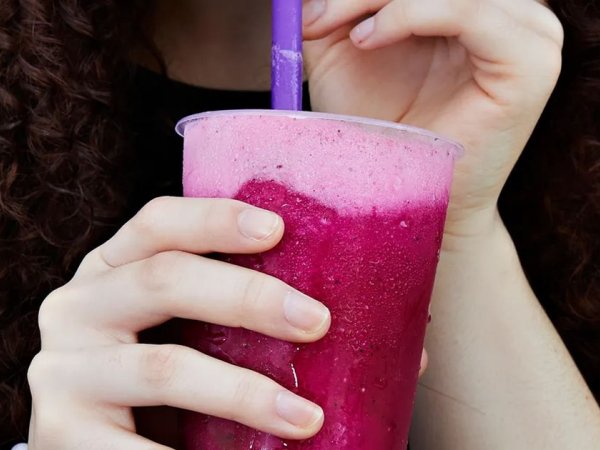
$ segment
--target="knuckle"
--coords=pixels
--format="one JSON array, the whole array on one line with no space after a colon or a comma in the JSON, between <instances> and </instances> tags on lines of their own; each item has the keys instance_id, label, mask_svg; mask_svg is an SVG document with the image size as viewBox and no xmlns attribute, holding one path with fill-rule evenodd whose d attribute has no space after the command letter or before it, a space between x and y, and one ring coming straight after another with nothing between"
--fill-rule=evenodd
<instances>
[{"instance_id":1,"label":"knuckle","mask_svg":"<svg viewBox=\"0 0 600 450\"><path fill-rule=\"evenodd\" d=\"M160 390L170 385L181 366L185 351L182 347L172 344L165 344L156 346L148 347L144 352L141 358L140 367L140 376L144 384L152 389Z\"/></svg>"},{"instance_id":2,"label":"knuckle","mask_svg":"<svg viewBox=\"0 0 600 450\"><path fill-rule=\"evenodd\" d=\"M91 265L99 259L99 250L100 249L96 248L95 249L87 253L82 259L80 263L80 267L85 266Z\"/></svg>"},{"instance_id":3,"label":"knuckle","mask_svg":"<svg viewBox=\"0 0 600 450\"><path fill-rule=\"evenodd\" d=\"M565 33L563 25L559 18L551 12L549 12L549 19L547 19L548 25L547 24L548 30L550 35L558 45L562 48L564 41Z\"/></svg>"},{"instance_id":4,"label":"knuckle","mask_svg":"<svg viewBox=\"0 0 600 450\"><path fill-rule=\"evenodd\" d=\"M451 19L455 21L461 18L470 17L477 12L480 6L479 0L456 0L452 1L446 0L442 0L441 4L442 10L446 15L446 17Z\"/></svg>"},{"instance_id":5,"label":"knuckle","mask_svg":"<svg viewBox=\"0 0 600 450\"><path fill-rule=\"evenodd\" d=\"M242 370L235 383L232 391L231 402L232 407L229 419L239 421L244 417L249 407L255 403L254 399L257 393L263 391L258 375L246 370Z\"/></svg>"},{"instance_id":6,"label":"knuckle","mask_svg":"<svg viewBox=\"0 0 600 450\"><path fill-rule=\"evenodd\" d=\"M538 8L534 10L534 20L538 22L538 26L543 30L548 37L561 47L562 47L564 40L564 28L562 23L558 17L547 5L535 2L535 6Z\"/></svg>"},{"instance_id":7,"label":"knuckle","mask_svg":"<svg viewBox=\"0 0 600 450\"><path fill-rule=\"evenodd\" d=\"M158 229L157 224L165 213L171 201L171 197L158 197L151 200L143 206L141 210L133 217L129 223L129 226L133 228L135 232L147 236L151 236L155 235Z\"/></svg>"},{"instance_id":8,"label":"knuckle","mask_svg":"<svg viewBox=\"0 0 600 450\"><path fill-rule=\"evenodd\" d=\"M547 66L548 72L552 78L553 83L552 84L552 89L554 86L559 77L562 70L563 61L562 60L562 56L560 52L556 51L549 55L547 59Z\"/></svg>"},{"instance_id":9,"label":"knuckle","mask_svg":"<svg viewBox=\"0 0 600 450\"><path fill-rule=\"evenodd\" d=\"M50 293L41 304L38 313L38 325L41 332L42 338L48 333L55 329L70 315L73 316L71 311L68 316L67 312L70 308L73 298L78 297L72 285L66 284Z\"/></svg>"},{"instance_id":10,"label":"knuckle","mask_svg":"<svg viewBox=\"0 0 600 450\"><path fill-rule=\"evenodd\" d=\"M234 217L233 210L234 202L226 199L211 199L205 201L203 210L201 228L204 236L209 239L217 239L226 238L229 227L227 225L230 217Z\"/></svg>"},{"instance_id":11,"label":"knuckle","mask_svg":"<svg viewBox=\"0 0 600 450\"><path fill-rule=\"evenodd\" d=\"M549 41L545 41L546 46L542 41L538 47L537 56L537 60L531 64L536 66L536 73L538 76L537 87L542 90L544 95L548 96L554 88L562 70L562 55L559 47Z\"/></svg>"},{"instance_id":12,"label":"knuckle","mask_svg":"<svg viewBox=\"0 0 600 450\"><path fill-rule=\"evenodd\" d=\"M145 260L142 265L140 273L142 285L146 288L153 292L164 292L169 290L174 285L174 277L178 275L177 267L180 267L183 257L182 252L173 251L159 253Z\"/></svg>"},{"instance_id":13,"label":"knuckle","mask_svg":"<svg viewBox=\"0 0 600 450\"><path fill-rule=\"evenodd\" d=\"M217 199L205 199L204 211L202 216L201 229L205 239L229 243L237 239L240 233L237 223L239 214L245 209L254 207L246 203L232 199L219 198Z\"/></svg>"},{"instance_id":14,"label":"knuckle","mask_svg":"<svg viewBox=\"0 0 600 450\"><path fill-rule=\"evenodd\" d=\"M95 248L95 249L85 255L82 259L76 272L75 277L79 275L83 272L90 272L93 270L106 269L106 265L103 260L99 248Z\"/></svg>"},{"instance_id":15,"label":"knuckle","mask_svg":"<svg viewBox=\"0 0 600 450\"><path fill-rule=\"evenodd\" d=\"M34 356L27 371L27 377L28 383L33 395L37 388L40 384L45 379L46 368L47 366L45 365L43 353L39 353Z\"/></svg>"},{"instance_id":16,"label":"knuckle","mask_svg":"<svg viewBox=\"0 0 600 450\"><path fill-rule=\"evenodd\" d=\"M256 272L249 275L244 288L240 302L240 306L238 309L238 313L239 323L242 325L248 322L248 319L255 316L270 289L270 281L268 277L263 274Z\"/></svg>"},{"instance_id":17,"label":"knuckle","mask_svg":"<svg viewBox=\"0 0 600 450\"><path fill-rule=\"evenodd\" d=\"M433 1L423 3L417 0L413 2L414 8L418 9L421 13L430 15L433 7L437 8L439 12L438 19L451 22L453 23L460 22L467 17L472 17L477 14L478 14L481 7L481 0L431 0Z\"/></svg>"},{"instance_id":18,"label":"knuckle","mask_svg":"<svg viewBox=\"0 0 600 450\"><path fill-rule=\"evenodd\" d=\"M55 379L57 366L55 359L51 354L42 351L34 356L29 366L27 373L27 378L33 398L37 398L41 394L46 391L46 387Z\"/></svg>"},{"instance_id":19,"label":"knuckle","mask_svg":"<svg viewBox=\"0 0 600 450\"><path fill-rule=\"evenodd\" d=\"M562 50L564 39L564 29L562 23L552 10L540 3L536 3L529 21L532 31L535 32L538 38L536 41L537 48L534 54L538 59L539 65L539 69L542 73L546 74L548 79L554 83L558 77L562 69Z\"/></svg>"}]
</instances>

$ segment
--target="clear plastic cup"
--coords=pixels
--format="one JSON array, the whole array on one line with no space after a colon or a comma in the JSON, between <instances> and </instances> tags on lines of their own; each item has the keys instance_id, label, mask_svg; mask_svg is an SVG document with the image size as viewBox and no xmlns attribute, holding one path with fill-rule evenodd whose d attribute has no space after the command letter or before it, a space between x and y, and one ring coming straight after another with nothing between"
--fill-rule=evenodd
<instances>
[{"instance_id":1,"label":"clear plastic cup","mask_svg":"<svg viewBox=\"0 0 600 450\"><path fill-rule=\"evenodd\" d=\"M332 312L332 324L328 335L316 343L300 345L267 337L250 331L187 321L182 328L183 343L225 361L263 373L293 391L323 406L326 422L318 435L305 441L283 440L226 420L185 412L184 435L187 450L308 449L329 450L406 449L429 305L443 232L454 163L463 150L459 145L421 129L362 118L303 112L247 110L205 113L183 119L176 128L184 138L184 196L234 198L281 214L287 226L283 240L271 251L256 255L214 255L219 259L273 275L326 304Z\"/></svg>"}]
</instances>

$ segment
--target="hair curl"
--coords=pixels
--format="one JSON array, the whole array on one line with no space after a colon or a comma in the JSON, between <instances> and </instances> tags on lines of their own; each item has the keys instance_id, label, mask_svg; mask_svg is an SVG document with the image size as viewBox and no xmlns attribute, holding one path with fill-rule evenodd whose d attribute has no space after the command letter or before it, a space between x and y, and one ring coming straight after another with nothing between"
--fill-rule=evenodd
<instances>
[{"instance_id":1,"label":"hair curl","mask_svg":"<svg viewBox=\"0 0 600 450\"><path fill-rule=\"evenodd\" d=\"M600 3L583 0L550 0L550 5L562 21L565 31L563 70L555 91L536 129L504 190L500 204L501 212L518 250L526 274L534 290L565 343L596 398L600 400L600 105Z\"/></svg>"},{"instance_id":2,"label":"hair curl","mask_svg":"<svg viewBox=\"0 0 600 450\"><path fill-rule=\"evenodd\" d=\"M0 262L0 445L27 438L30 401L26 383L26 370L39 345L36 314L44 295L65 282L72 274L81 257L110 234L122 222L127 206L126 169L131 160L130 141L126 131L126 97L130 63L122 43L142 38L141 16L149 7L148 2L108 0L2 0L0 10ZM597 235L600 207L600 6L585 0L550 1L566 28L565 66L559 84L529 144L502 195L501 210L517 246L530 281L596 395L600 395L600 243Z\"/></svg>"},{"instance_id":3,"label":"hair curl","mask_svg":"<svg viewBox=\"0 0 600 450\"><path fill-rule=\"evenodd\" d=\"M117 92L124 92L128 77L128 59L122 44L123 40L133 39L138 31L131 24L139 23L138 15L142 2L120 2L116 0L81 1L5 0L0 2L0 390L0 445L12 438L24 439L27 428L29 403L26 381L28 362L38 350L37 309L45 295L68 280L81 256L113 230L122 218L125 205L124 169L127 165L127 136L123 131L125 106Z\"/></svg>"}]
</instances>

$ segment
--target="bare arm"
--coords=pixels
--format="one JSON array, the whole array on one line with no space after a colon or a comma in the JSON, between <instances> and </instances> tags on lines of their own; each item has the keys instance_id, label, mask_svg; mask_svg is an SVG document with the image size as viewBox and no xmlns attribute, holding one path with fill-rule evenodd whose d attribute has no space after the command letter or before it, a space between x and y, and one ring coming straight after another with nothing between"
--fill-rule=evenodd
<instances>
[{"instance_id":1,"label":"bare arm","mask_svg":"<svg viewBox=\"0 0 600 450\"><path fill-rule=\"evenodd\" d=\"M438 273L432 308L433 320L428 331L427 345L431 362L419 388L412 434L413 447L418 450L546 449L596 450L600 444L600 410L566 349L527 282L512 242L500 219L496 217L488 231L476 237L460 237L446 236Z\"/></svg>"}]
</instances>

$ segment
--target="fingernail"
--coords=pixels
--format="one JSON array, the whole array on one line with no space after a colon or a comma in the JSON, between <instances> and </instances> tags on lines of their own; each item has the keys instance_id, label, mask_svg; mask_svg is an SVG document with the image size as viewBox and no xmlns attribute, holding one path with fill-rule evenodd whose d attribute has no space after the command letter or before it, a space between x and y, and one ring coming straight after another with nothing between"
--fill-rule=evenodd
<instances>
[{"instance_id":1,"label":"fingernail","mask_svg":"<svg viewBox=\"0 0 600 450\"><path fill-rule=\"evenodd\" d=\"M277 215L269 211L255 208L249 208L242 211L238 217L238 227L241 234L248 238L255 240L265 240L275 233L279 225L280 219Z\"/></svg>"},{"instance_id":2,"label":"fingernail","mask_svg":"<svg viewBox=\"0 0 600 450\"><path fill-rule=\"evenodd\" d=\"M278 415L283 419L296 427L305 428L310 428L322 419L324 414L322 409L318 406L288 391L282 391L277 395L276 402L276 410Z\"/></svg>"},{"instance_id":3,"label":"fingernail","mask_svg":"<svg viewBox=\"0 0 600 450\"><path fill-rule=\"evenodd\" d=\"M312 333L320 331L329 319L329 310L321 303L311 298L296 291L290 291L287 295L284 301L284 315L286 319L292 326L308 333Z\"/></svg>"},{"instance_id":4,"label":"fingernail","mask_svg":"<svg viewBox=\"0 0 600 450\"><path fill-rule=\"evenodd\" d=\"M356 43L361 43L368 39L369 36L373 33L375 26L375 21L374 17L370 17L355 27L350 33L350 38Z\"/></svg>"},{"instance_id":5,"label":"fingernail","mask_svg":"<svg viewBox=\"0 0 600 450\"><path fill-rule=\"evenodd\" d=\"M303 24L306 25L312 24L314 22L320 17L322 16L325 11L326 7L326 0L310 0L303 6Z\"/></svg>"}]
</instances>

